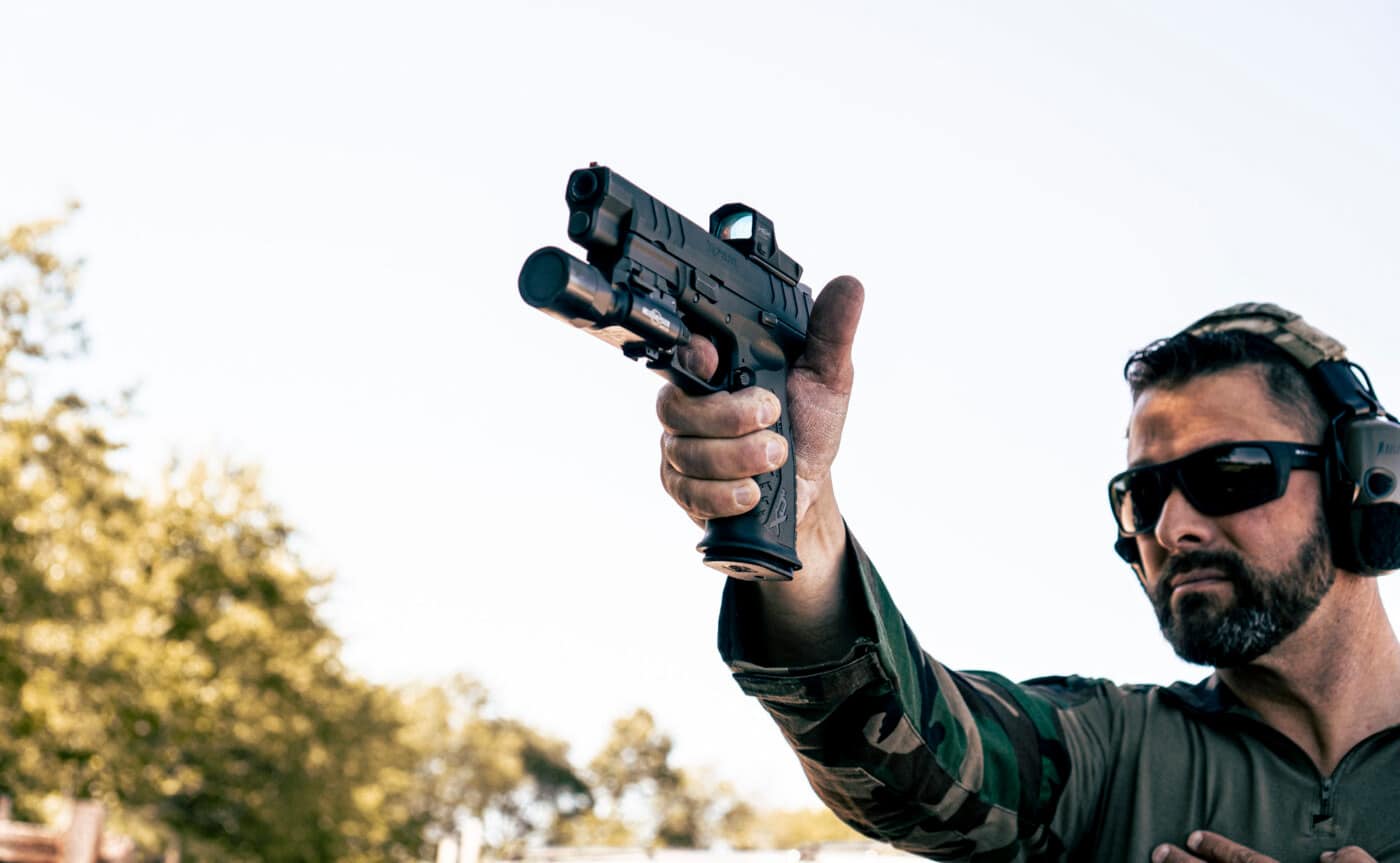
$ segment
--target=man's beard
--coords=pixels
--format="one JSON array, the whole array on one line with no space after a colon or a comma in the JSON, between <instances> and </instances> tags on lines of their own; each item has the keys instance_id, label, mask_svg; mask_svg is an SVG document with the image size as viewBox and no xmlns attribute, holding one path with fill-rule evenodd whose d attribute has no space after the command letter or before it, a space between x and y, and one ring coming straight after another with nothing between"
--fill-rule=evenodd
<instances>
[{"instance_id":1,"label":"man's beard","mask_svg":"<svg viewBox=\"0 0 1400 863\"><path fill-rule=\"evenodd\" d=\"M1226 668L1242 665L1264 655L1300 627L1314 611L1336 579L1325 522L1321 520L1300 547L1294 560L1276 573L1248 567L1237 553L1226 551L1189 551L1168 559L1152 599L1161 630L1178 655L1187 662ZM1173 609L1171 584L1174 576L1202 568L1216 569L1233 586L1234 602L1222 607L1221 599L1209 592L1185 593Z\"/></svg>"}]
</instances>

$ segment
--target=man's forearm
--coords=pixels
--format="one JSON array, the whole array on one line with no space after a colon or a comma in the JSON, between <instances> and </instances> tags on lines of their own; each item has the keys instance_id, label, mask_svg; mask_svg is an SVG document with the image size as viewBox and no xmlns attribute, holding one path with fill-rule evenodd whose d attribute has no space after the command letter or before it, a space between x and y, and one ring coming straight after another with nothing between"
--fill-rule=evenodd
<instances>
[{"instance_id":1,"label":"man's forearm","mask_svg":"<svg viewBox=\"0 0 1400 863\"><path fill-rule=\"evenodd\" d=\"M797 552L804 565L791 582L761 582L756 592L761 632L753 644L762 663L774 666L795 667L837 660L846 654L860 633L860 627L847 594L848 585L847 568L854 563L848 559L846 529L829 484L812 503L798 537Z\"/></svg>"},{"instance_id":2,"label":"man's forearm","mask_svg":"<svg viewBox=\"0 0 1400 863\"><path fill-rule=\"evenodd\" d=\"M799 757L816 793L847 824L909 852L936 859L969 859L978 851L993 859L1058 859L1045 851L1059 846L1050 824L1068 776L1055 699L988 673L961 674L946 669L919 648L873 565L853 537L848 537L834 507L809 538L797 580L777 585L730 581L721 614L720 650L742 690L761 701Z\"/></svg>"}]
</instances>

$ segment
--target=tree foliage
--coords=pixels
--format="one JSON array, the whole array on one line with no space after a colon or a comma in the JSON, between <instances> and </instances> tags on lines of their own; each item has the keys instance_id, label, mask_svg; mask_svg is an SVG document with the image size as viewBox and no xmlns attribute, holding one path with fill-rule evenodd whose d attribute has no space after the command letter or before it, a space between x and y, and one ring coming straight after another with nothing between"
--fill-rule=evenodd
<instances>
[{"instance_id":1,"label":"tree foliage","mask_svg":"<svg viewBox=\"0 0 1400 863\"><path fill-rule=\"evenodd\" d=\"M595 792L596 809L560 822L554 839L561 844L596 845L622 845L639 844L650 847L692 848L705 847L719 839L727 840L746 807L726 784L711 782L671 763L673 741L657 725L649 710L639 709L615 721L604 747L589 764L587 775Z\"/></svg>"},{"instance_id":2,"label":"tree foliage","mask_svg":"<svg viewBox=\"0 0 1400 863\"><path fill-rule=\"evenodd\" d=\"M588 811L592 803L591 791L567 758L567 747L516 720L489 716L485 689L469 678L457 677L443 685L412 689L404 694L408 715L412 717L408 732L413 749L420 754L417 775L421 810L429 814L430 826L437 832L447 833L466 817L477 818L486 826L488 844L506 856L522 850L527 840L549 834L561 818L569 818Z\"/></svg>"}]
</instances>

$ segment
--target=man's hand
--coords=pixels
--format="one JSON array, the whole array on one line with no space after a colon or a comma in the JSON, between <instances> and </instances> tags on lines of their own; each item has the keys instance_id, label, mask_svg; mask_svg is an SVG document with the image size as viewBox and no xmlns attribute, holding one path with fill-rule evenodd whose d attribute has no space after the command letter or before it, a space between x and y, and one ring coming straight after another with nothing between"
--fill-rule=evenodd
<instances>
[{"instance_id":1,"label":"man's hand","mask_svg":"<svg viewBox=\"0 0 1400 863\"><path fill-rule=\"evenodd\" d=\"M1232 863L1279 863L1272 858L1209 831L1195 831L1186 840L1186 850L1174 845L1164 844L1154 849L1151 857L1152 863ZM1355 846L1347 846L1335 851L1324 852L1320 857L1321 863L1375 863L1374 858L1365 851Z\"/></svg>"},{"instance_id":2,"label":"man's hand","mask_svg":"<svg viewBox=\"0 0 1400 863\"><path fill-rule=\"evenodd\" d=\"M658 414L663 425L661 479L666 490L696 522L748 512L758 501L758 488L752 477L774 469L789 457L783 437L767 429L778 417L782 407L774 393L758 388L694 397L667 383L658 396ZM863 286L851 276L834 279L817 297L809 321L806 347L788 375L788 393L796 460L797 490L797 526L800 544L811 526L807 515L817 503L831 502L829 515L836 513L831 492L830 470L838 449L853 381L851 347L863 302ZM708 378L716 370L717 356L711 344L700 340L682 357L695 374Z\"/></svg>"}]
</instances>

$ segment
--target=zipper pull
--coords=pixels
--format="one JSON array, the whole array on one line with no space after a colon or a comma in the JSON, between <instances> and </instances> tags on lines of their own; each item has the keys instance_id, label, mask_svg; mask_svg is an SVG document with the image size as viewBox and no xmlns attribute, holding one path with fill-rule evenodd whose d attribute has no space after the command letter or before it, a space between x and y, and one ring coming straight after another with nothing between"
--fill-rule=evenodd
<instances>
[{"instance_id":1,"label":"zipper pull","mask_svg":"<svg viewBox=\"0 0 1400 863\"><path fill-rule=\"evenodd\" d=\"M1333 802L1334 782L1332 777L1327 777L1322 781L1320 789L1320 811L1315 814L1312 819L1313 835L1323 835L1332 836L1336 835L1336 826L1333 820Z\"/></svg>"}]
</instances>

